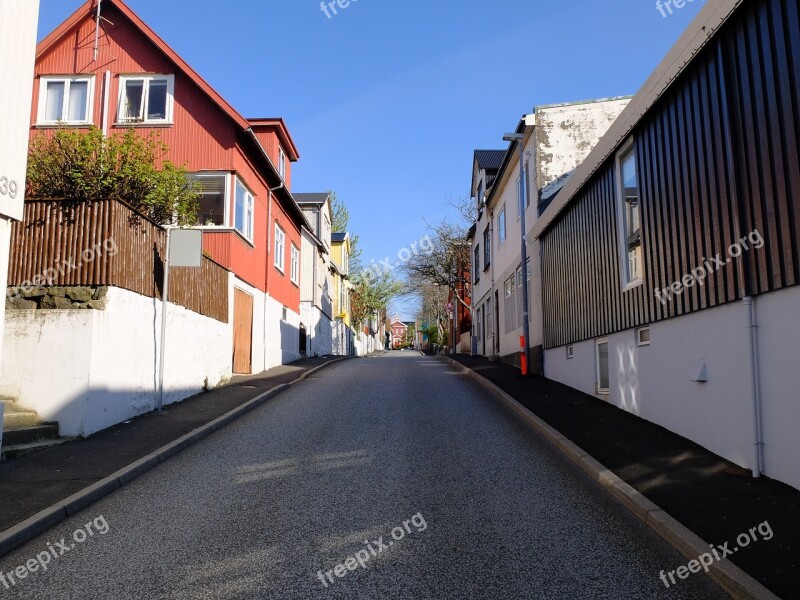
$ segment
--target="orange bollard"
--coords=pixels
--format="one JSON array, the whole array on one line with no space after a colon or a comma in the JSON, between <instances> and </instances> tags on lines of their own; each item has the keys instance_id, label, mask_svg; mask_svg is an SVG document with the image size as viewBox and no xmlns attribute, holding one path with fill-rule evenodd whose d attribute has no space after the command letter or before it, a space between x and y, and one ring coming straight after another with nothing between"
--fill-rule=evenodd
<instances>
[{"instance_id":1,"label":"orange bollard","mask_svg":"<svg viewBox=\"0 0 800 600\"><path fill-rule=\"evenodd\" d=\"M528 370L527 359L525 349L525 337L520 335L520 347L521 357L520 355L521 371L523 376L528 376Z\"/></svg>"}]
</instances>

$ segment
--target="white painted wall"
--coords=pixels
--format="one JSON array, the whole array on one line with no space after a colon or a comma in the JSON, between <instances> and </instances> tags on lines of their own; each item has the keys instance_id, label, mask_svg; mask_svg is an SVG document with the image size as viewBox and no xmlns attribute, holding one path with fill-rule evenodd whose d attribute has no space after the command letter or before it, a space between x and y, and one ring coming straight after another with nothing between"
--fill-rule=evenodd
<instances>
[{"instance_id":1,"label":"white painted wall","mask_svg":"<svg viewBox=\"0 0 800 600\"><path fill-rule=\"evenodd\" d=\"M4 293L7 288L7 276L10 247L11 219L21 219L23 211L25 180L28 153L30 102L32 92L39 0L2 0L0 4L0 68L3 90L0 96L0 180L2 187L0 193L0 288ZM0 300L0 362L2 359L2 350L5 297L5 292ZM2 434L4 407L0 401L0 449L2 446Z\"/></svg>"},{"instance_id":2,"label":"white painted wall","mask_svg":"<svg viewBox=\"0 0 800 600\"><path fill-rule=\"evenodd\" d=\"M157 401L158 379L158 345L160 341L161 302L119 288L110 288L106 310L13 310L7 312L0 393L17 398L21 405L37 411L42 418L59 422L61 434L67 436L86 436L112 425L154 409ZM168 308L167 341L165 363L165 406L201 392L206 381L211 388L231 377L231 326L170 303Z\"/></svg>"},{"instance_id":3,"label":"white painted wall","mask_svg":"<svg viewBox=\"0 0 800 600\"><path fill-rule=\"evenodd\" d=\"M800 351L797 344L800 339L800 285L791 288L760 296L756 300L759 343L763 426L765 449L765 470L767 474L800 489L800 383Z\"/></svg>"},{"instance_id":4,"label":"white painted wall","mask_svg":"<svg viewBox=\"0 0 800 600\"><path fill-rule=\"evenodd\" d=\"M307 328L309 337L308 348L309 357L316 355L321 356L332 354L332 322L322 311L310 302L301 302L301 321Z\"/></svg>"},{"instance_id":5,"label":"white painted wall","mask_svg":"<svg viewBox=\"0 0 800 600\"><path fill-rule=\"evenodd\" d=\"M753 405L746 306L739 302L652 324L650 346L637 347L635 329L609 335L610 393L606 398L610 403L692 440L742 467L752 468L754 460ZM800 370L797 366L800 325L797 308L800 304L800 286L756 298L763 405L763 426L765 446L765 474L800 489L800 437L798 431L800 404L797 391L800 387ZM595 395L595 339L574 344L575 358L567 360L565 346L545 351L545 375L588 394ZM692 382L702 360L707 365L708 383Z\"/></svg>"},{"instance_id":6,"label":"white painted wall","mask_svg":"<svg viewBox=\"0 0 800 600\"><path fill-rule=\"evenodd\" d=\"M300 359L299 348L299 337L300 315L287 308L287 318L284 322L282 315L284 306L269 296L264 296L266 304L266 329L264 329L264 341L266 356L266 362L265 369L269 369L283 364L287 364Z\"/></svg>"}]
</instances>

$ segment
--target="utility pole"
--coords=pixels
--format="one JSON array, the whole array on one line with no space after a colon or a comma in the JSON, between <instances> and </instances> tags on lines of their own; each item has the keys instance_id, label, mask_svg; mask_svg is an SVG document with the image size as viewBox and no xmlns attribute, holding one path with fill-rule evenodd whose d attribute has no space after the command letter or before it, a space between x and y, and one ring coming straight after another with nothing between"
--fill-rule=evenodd
<instances>
[{"instance_id":1,"label":"utility pole","mask_svg":"<svg viewBox=\"0 0 800 600\"><path fill-rule=\"evenodd\" d=\"M521 267L523 294L523 334L521 342L522 375L527 377L530 363L529 301L528 294L527 259L526 222L525 212L526 204L526 193L524 159L524 133L513 133L504 135L503 140L517 143L519 152L519 207L521 235Z\"/></svg>"}]
</instances>

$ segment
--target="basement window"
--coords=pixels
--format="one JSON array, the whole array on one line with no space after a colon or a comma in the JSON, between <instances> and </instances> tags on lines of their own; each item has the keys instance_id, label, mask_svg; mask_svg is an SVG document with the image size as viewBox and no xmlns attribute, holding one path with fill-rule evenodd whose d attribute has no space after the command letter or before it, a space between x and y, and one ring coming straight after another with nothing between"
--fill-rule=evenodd
<instances>
[{"instance_id":1,"label":"basement window","mask_svg":"<svg viewBox=\"0 0 800 600\"><path fill-rule=\"evenodd\" d=\"M649 346L651 342L650 331L650 327L643 327L638 329L637 330L637 345L641 347L642 346Z\"/></svg>"},{"instance_id":2,"label":"basement window","mask_svg":"<svg viewBox=\"0 0 800 600\"><path fill-rule=\"evenodd\" d=\"M569 359L573 359L574 357L574 345L570 345L566 347L566 358Z\"/></svg>"},{"instance_id":3,"label":"basement window","mask_svg":"<svg viewBox=\"0 0 800 600\"><path fill-rule=\"evenodd\" d=\"M120 90L118 116L118 123L123 124L134 124L155 125L172 124L173 114L174 76L170 75L136 75L134 76L121 76L120 81Z\"/></svg>"}]
</instances>

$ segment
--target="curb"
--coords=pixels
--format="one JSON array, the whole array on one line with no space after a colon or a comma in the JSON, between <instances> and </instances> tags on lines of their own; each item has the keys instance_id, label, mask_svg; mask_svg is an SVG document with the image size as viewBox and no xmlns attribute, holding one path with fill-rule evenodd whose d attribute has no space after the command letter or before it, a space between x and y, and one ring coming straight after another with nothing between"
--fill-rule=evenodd
<instances>
[{"instance_id":1,"label":"curb","mask_svg":"<svg viewBox=\"0 0 800 600\"><path fill-rule=\"evenodd\" d=\"M440 356L445 362L467 376L495 396L506 409L513 413L581 469L656 533L686 558L692 560L707 552L710 545L693 532L624 481L554 428L545 422L493 383L473 370L446 356ZM707 573L723 590L737 600L780 600L780 598L726 558L711 565Z\"/></svg>"},{"instance_id":2,"label":"curb","mask_svg":"<svg viewBox=\"0 0 800 600\"><path fill-rule=\"evenodd\" d=\"M328 362L305 372L292 382L279 385L257 396L215 419L201 426L59 502L35 514L14 526L0 533L0 556L5 555L35 537L106 496L216 431L222 428L300 381L325 368L349 358L343 357Z\"/></svg>"}]
</instances>

